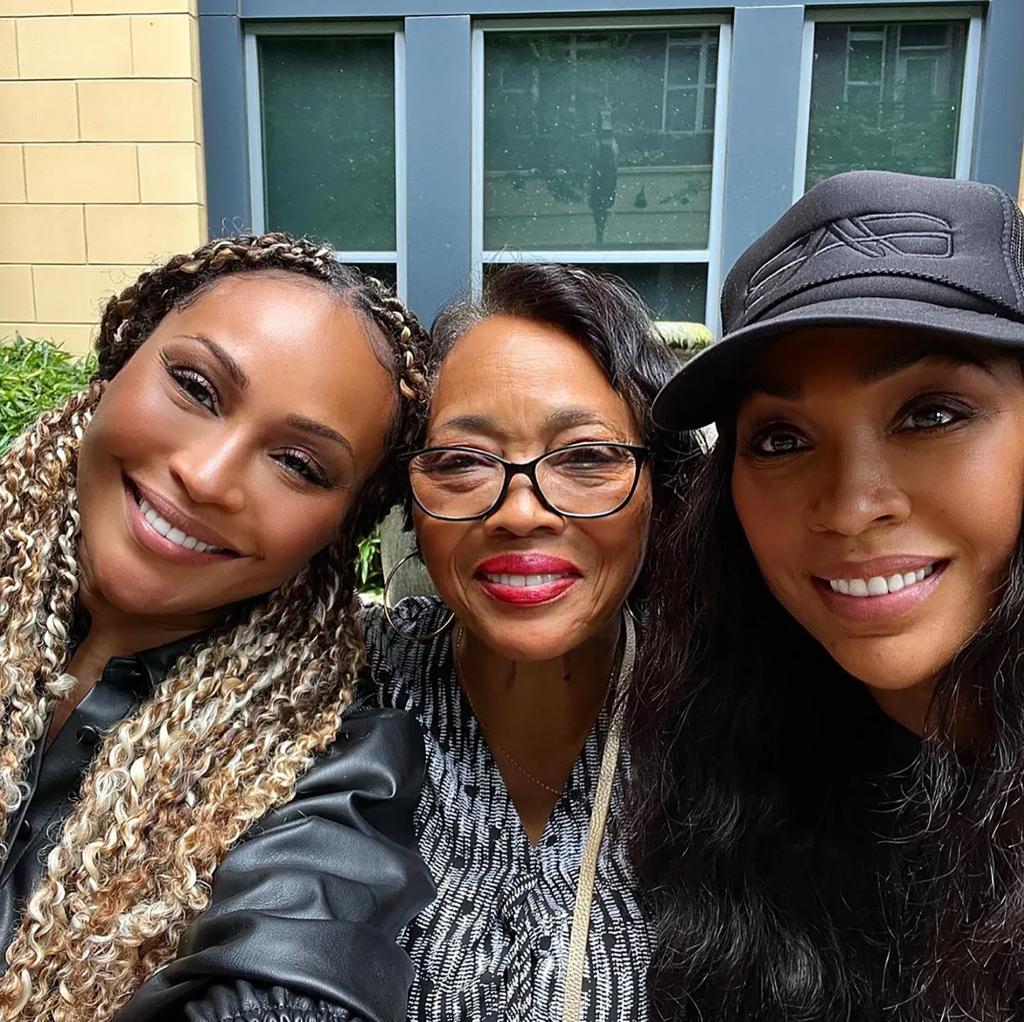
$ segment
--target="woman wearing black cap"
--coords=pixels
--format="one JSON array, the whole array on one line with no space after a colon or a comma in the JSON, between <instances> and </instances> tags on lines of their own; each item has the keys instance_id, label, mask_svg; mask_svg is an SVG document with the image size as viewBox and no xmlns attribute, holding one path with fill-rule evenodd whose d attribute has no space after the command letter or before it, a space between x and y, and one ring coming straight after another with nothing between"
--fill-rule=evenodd
<instances>
[{"instance_id":1,"label":"woman wearing black cap","mask_svg":"<svg viewBox=\"0 0 1024 1022\"><path fill-rule=\"evenodd\" d=\"M664 610L653 621L636 674L633 766L637 793L638 857L660 943L652 978L653 1018L737 1020L1024 1019L1024 548L1020 539L1024 485L1024 216L1003 192L978 184L863 171L830 179L810 192L739 259L723 297L724 340L684 368L657 399L655 417L672 429L716 422L720 437L703 479L652 584Z\"/></svg>"}]
</instances>

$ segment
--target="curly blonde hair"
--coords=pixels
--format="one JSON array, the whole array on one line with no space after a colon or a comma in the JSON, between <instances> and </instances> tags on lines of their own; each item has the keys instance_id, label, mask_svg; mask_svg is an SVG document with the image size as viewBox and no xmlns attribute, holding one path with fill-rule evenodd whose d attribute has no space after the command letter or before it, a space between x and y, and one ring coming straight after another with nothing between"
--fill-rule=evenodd
<instances>
[{"instance_id":1,"label":"curly blonde hair","mask_svg":"<svg viewBox=\"0 0 1024 1022\"><path fill-rule=\"evenodd\" d=\"M394 378L399 397L383 463L369 480L336 539L296 577L262 599L233 611L219 629L183 655L148 699L109 733L100 747L7 953L8 969L0 983L0 1019L108 1020L155 970L172 958L184 929L208 903L210 878L226 851L261 816L292 797L297 779L333 740L361 662L362 644L353 610L356 542L398 497L401 478L398 459L420 427L427 399L423 368L426 338L418 323L381 283L335 261L331 248L281 234L220 239L144 273L105 308L97 344L99 371L91 386L41 418L0 457L0 852L6 852L6 819L26 795L26 767L55 707L74 682L65 672L79 576L75 479L79 444L106 385L170 310L184 306L228 274L271 270L301 274L333 290L367 322L367 335Z\"/></svg>"}]
</instances>

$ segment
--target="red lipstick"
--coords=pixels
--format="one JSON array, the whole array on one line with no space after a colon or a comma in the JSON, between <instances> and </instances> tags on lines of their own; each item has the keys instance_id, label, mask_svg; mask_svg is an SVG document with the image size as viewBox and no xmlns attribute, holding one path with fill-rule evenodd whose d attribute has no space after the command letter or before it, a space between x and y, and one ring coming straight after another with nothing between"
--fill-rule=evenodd
<instances>
[{"instance_id":1,"label":"red lipstick","mask_svg":"<svg viewBox=\"0 0 1024 1022\"><path fill-rule=\"evenodd\" d=\"M481 562L474 571L474 580L487 595L504 603L522 606L531 606L549 602L563 595L582 578L582 573L576 565L563 558L537 552L501 554Z\"/></svg>"}]
</instances>

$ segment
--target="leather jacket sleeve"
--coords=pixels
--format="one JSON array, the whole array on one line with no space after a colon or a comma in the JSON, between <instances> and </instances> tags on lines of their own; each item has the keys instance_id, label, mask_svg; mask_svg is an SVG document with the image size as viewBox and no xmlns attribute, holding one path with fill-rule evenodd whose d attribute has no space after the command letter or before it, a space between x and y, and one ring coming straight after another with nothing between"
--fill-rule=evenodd
<instances>
[{"instance_id":1,"label":"leather jacket sleeve","mask_svg":"<svg viewBox=\"0 0 1024 1022\"><path fill-rule=\"evenodd\" d=\"M401 710L355 711L345 718L334 746L300 779L293 801L266 816L223 860L214 875L210 906L188 929L179 947L178 957L152 977L116 1017L116 1022L230 1022L234 1020L343 1022L403 1022L413 966L396 941L398 933L435 894L428 871L417 853L412 821L424 770L422 737L415 721Z\"/></svg>"}]
</instances>

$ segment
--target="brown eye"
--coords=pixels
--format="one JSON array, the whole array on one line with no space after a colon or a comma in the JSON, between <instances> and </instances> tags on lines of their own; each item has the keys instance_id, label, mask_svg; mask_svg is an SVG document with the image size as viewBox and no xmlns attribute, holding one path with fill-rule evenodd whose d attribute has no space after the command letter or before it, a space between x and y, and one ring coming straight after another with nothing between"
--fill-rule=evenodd
<instances>
[{"instance_id":1,"label":"brown eye","mask_svg":"<svg viewBox=\"0 0 1024 1022\"><path fill-rule=\"evenodd\" d=\"M808 442L801 436L789 429L779 428L772 428L758 433L747 445L748 451L756 456L765 457L778 457L796 453L809 447Z\"/></svg>"},{"instance_id":2,"label":"brown eye","mask_svg":"<svg viewBox=\"0 0 1024 1022\"><path fill-rule=\"evenodd\" d=\"M950 427L974 417L977 413L977 409L963 402L948 398L932 398L920 402L905 412L898 421L896 428L897 432L927 432L940 430Z\"/></svg>"},{"instance_id":3,"label":"brown eye","mask_svg":"<svg viewBox=\"0 0 1024 1022\"><path fill-rule=\"evenodd\" d=\"M192 368L185 366L168 365L166 369L178 389L195 404L199 405L216 414L218 410L218 396L216 391L207 379L199 372Z\"/></svg>"}]
</instances>

